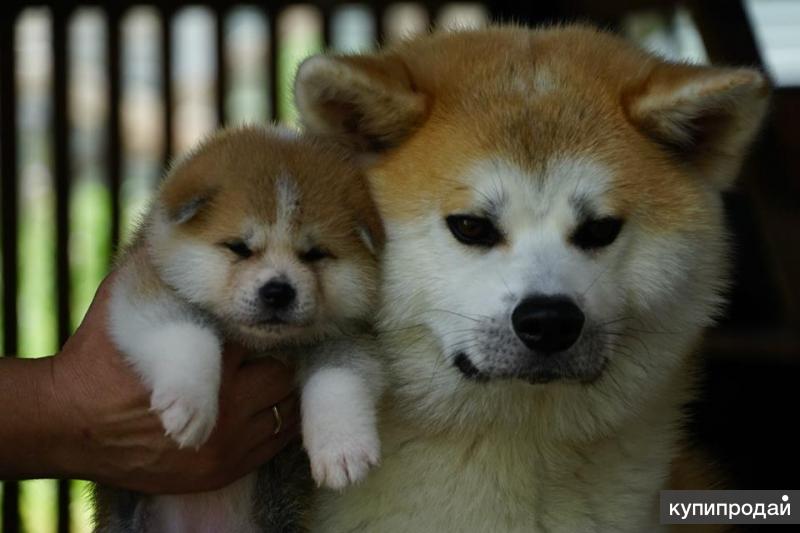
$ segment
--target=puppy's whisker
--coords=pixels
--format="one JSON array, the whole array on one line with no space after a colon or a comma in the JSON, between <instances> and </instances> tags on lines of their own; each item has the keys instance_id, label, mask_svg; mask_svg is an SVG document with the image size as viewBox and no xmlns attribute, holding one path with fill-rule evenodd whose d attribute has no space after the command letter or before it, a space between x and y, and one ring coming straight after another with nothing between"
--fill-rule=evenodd
<instances>
[{"instance_id":1,"label":"puppy's whisker","mask_svg":"<svg viewBox=\"0 0 800 533\"><path fill-rule=\"evenodd\" d=\"M376 333L383 334L399 333L401 332L410 331L416 329L422 329L425 327L421 324L416 324L408 326L393 328L375 328Z\"/></svg>"}]
</instances>

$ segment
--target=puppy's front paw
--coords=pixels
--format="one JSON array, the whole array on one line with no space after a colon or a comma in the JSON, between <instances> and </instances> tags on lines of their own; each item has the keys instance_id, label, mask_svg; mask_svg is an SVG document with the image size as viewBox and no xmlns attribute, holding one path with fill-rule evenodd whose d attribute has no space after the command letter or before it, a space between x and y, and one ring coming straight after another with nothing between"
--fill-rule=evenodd
<instances>
[{"instance_id":1,"label":"puppy's front paw","mask_svg":"<svg viewBox=\"0 0 800 533\"><path fill-rule=\"evenodd\" d=\"M203 444L208 438L215 425L217 417L217 396L215 390L206 390L206 387L183 387L171 387L160 390L155 390L151 398L152 409L158 412L167 435L174 439L181 448L191 446L196 448Z\"/></svg>"},{"instance_id":2,"label":"puppy's front paw","mask_svg":"<svg viewBox=\"0 0 800 533\"><path fill-rule=\"evenodd\" d=\"M342 426L338 431L329 432L321 431L314 431L315 435L306 441L313 444L306 446L310 458L312 474L317 485L333 489L340 490L353 483L361 481L372 466L376 466L379 462L380 456L380 447L377 432L373 429L368 431L362 428L358 431L349 432Z\"/></svg>"}]
</instances>

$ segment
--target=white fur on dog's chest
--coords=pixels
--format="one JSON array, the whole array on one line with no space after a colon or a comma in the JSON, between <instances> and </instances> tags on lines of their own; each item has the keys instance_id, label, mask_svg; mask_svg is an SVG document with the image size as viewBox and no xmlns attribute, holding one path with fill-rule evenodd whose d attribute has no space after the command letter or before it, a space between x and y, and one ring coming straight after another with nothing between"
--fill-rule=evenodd
<instances>
[{"instance_id":1,"label":"white fur on dog's chest","mask_svg":"<svg viewBox=\"0 0 800 533\"><path fill-rule=\"evenodd\" d=\"M440 437L415 437L408 428L400 429L396 427L382 435L385 453L382 465L371 473L365 483L338 494L327 491L319 495L314 511L312 532L362 531L383 533L472 531L477 532L558 532L657 531L657 496L666 475L663 461L648 459L666 452L654 440L631 455L625 442L616 439L579 450L571 446L566 450L535 446L520 435L487 434L477 437L451 435Z\"/></svg>"}]
</instances>

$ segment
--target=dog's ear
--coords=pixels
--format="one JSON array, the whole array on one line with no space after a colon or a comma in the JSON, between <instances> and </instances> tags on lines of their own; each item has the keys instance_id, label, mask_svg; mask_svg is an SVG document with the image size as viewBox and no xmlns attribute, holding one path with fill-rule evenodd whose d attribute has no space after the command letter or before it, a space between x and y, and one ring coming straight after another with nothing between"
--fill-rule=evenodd
<instances>
[{"instance_id":1,"label":"dog's ear","mask_svg":"<svg viewBox=\"0 0 800 533\"><path fill-rule=\"evenodd\" d=\"M397 145L404 140L423 119L426 111L426 97L415 90L407 70L401 59L388 55L340 56L316 55L306 59L299 67L296 78L294 92L296 104L305 127L315 133L335 136L362 151L378 152Z\"/></svg>"},{"instance_id":2,"label":"dog's ear","mask_svg":"<svg viewBox=\"0 0 800 533\"><path fill-rule=\"evenodd\" d=\"M386 240L385 231L379 211L370 194L368 182L365 176L361 175L358 180L350 186L344 201L348 211L355 214L354 223L357 237L369 252L376 257L380 256Z\"/></svg>"},{"instance_id":3,"label":"dog's ear","mask_svg":"<svg viewBox=\"0 0 800 533\"><path fill-rule=\"evenodd\" d=\"M385 234L382 222L376 208L372 205L360 214L360 218L358 226L358 232L359 236L372 255L378 257L383 249L385 241Z\"/></svg>"},{"instance_id":4,"label":"dog's ear","mask_svg":"<svg viewBox=\"0 0 800 533\"><path fill-rule=\"evenodd\" d=\"M714 186L722 190L730 186L735 178L744 154L756 133L766 110L769 91L765 77L756 70L697 66L679 64L659 63L641 86L627 95L625 104L629 116L633 123L648 135L666 147L676 156L711 181Z\"/></svg>"}]
</instances>

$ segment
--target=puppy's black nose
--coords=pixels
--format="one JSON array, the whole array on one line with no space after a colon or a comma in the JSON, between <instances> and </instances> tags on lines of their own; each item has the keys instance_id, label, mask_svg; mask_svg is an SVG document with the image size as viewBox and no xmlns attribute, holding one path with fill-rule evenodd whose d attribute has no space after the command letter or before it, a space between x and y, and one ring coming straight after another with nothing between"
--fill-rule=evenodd
<instances>
[{"instance_id":1,"label":"puppy's black nose","mask_svg":"<svg viewBox=\"0 0 800 533\"><path fill-rule=\"evenodd\" d=\"M270 281L260 288L259 293L262 302L269 308L273 310L279 310L284 309L292 303L296 295L296 291L289 283L282 281Z\"/></svg>"},{"instance_id":2,"label":"puppy's black nose","mask_svg":"<svg viewBox=\"0 0 800 533\"><path fill-rule=\"evenodd\" d=\"M524 299L515 309L512 314L512 324L516 334L528 348L543 354L551 354L565 350L573 345L579 337L585 320L584 314L573 301L565 297L536 296Z\"/></svg>"}]
</instances>

